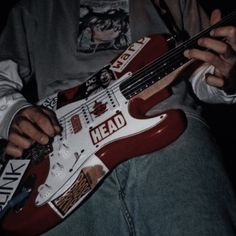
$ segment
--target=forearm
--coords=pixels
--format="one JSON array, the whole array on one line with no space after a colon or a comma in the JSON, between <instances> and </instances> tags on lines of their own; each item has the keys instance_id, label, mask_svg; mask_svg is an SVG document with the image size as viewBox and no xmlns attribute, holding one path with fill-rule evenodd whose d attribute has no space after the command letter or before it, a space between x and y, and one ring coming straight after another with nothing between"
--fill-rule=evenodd
<instances>
[{"instance_id":1,"label":"forearm","mask_svg":"<svg viewBox=\"0 0 236 236\"><path fill-rule=\"evenodd\" d=\"M17 70L17 64L10 60L6 60L8 61L1 61L0 64L0 137L3 138L7 139L8 137L8 133L11 122L15 114L21 109L30 105L24 97L20 92L20 91L22 87L22 83Z\"/></svg>"}]
</instances>

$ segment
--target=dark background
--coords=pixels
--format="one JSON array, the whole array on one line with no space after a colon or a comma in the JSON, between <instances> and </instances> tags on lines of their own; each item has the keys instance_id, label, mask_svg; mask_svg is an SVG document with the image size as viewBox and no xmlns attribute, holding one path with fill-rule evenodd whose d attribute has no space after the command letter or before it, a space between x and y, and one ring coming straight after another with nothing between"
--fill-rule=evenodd
<instances>
[{"instance_id":1,"label":"dark background","mask_svg":"<svg viewBox=\"0 0 236 236\"><path fill-rule=\"evenodd\" d=\"M215 134L217 140L224 155L224 161L226 169L236 189L236 174L233 173L236 172L236 144L234 135L236 134L236 105L210 105L202 104L205 108L204 114L212 130ZM236 8L233 5L233 0L198 0L206 10L208 14L215 8L220 8L224 15L230 12ZM5 24L10 8L19 0L1 0L0 7L0 32Z\"/></svg>"},{"instance_id":2,"label":"dark background","mask_svg":"<svg viewBox=\"0 0 236 236\"><path fill-rule=\"evenodd\" d=\"M233 8L234 10L233 2L235 1L231 0L199 0L199 1L209 14L211 11L211 10L217 7L221 9L222 9L223 13L226 13L232 11ZM1 30L5 23L9 10L18 0L1 0L0 7L0 30Z\"/></svg>"}]
</instances>

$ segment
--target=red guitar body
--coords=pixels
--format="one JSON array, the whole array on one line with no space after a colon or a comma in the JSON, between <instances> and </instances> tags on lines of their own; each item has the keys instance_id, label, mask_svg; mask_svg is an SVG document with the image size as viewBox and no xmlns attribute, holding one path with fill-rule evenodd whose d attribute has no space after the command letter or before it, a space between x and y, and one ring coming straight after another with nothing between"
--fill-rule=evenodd
<instances>
[{"instance_id":1,"label":"red guitar body","mask_svg":"<svg viewBox=\"0 0 236 236\"><path fill-rule=\"evenodd\" d=\"M178 138L186 128L186 121L184 113L179 110L169 110L164 112L165 118L161 122L149 128L135 134L128 135L114 140L107 138L106 144L100 146L94 153L104 164L110 171L120 163L131 158L158 150L166 146ZM6 235L11 235L15 236L20 235L24 236L31 235L38 235L46 231L60 223L63 219L46 203L36 207L35 200L38 194L38 188L46 181L50 168L50 164L49 157L47 156L40 161L36 163L32 161L27 170L23 178L23 182L29 175L35 175L36 179L30 196L26 199L21 210L17 212L13 209L8 212L1 222L1 227L4 231ZM123 53L112 61L111 66L115 68L114 73L117 81L128 80L125 75L129 72L136 74L142 71L155 61L162 57L165 53L169 51L169 47L164 36L160 35L153 35L144 43L143 39L132 45ZM140 121L144 121L150 118L146 116L146 112L155 104L165 99L171 95L168 85L176 76L168 74L163 80L167 82L158 82L130 98L127 107L130 116ZM78 95L81 89L80 85L57 94L57 109L67 107L68 104L74 103L79 100ZM135 57L132 53L140 43L141 48L136 51ZM83 128L79 127L78 134ZM119 63L123 64L121 69Z\"/></svg>"}]
</instances>

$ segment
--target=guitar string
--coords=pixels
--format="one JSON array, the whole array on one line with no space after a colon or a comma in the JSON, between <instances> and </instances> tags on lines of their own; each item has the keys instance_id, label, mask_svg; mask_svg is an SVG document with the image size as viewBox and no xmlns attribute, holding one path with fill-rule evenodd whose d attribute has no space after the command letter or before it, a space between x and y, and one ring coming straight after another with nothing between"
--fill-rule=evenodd
<instances>
[{"instance_id":1,"label":"guitar string","mask_svg":"<svg viewBox=\"0 0 236 236\"><path fill-rule=\"evenodd\" d=\"M184 50L188 48L193 44L201 37L205 34L208 33L219 25L225 24L229 21L231 21L231 18L235 16L236 10L229 15L224 18L219 22L214 25L203 31L199 34L195 36L190 40L179 45L178 47L168 51L168 52L158 58L153 62L135 73L131 78L124 81L121 81L110 87L87 99L87 100L82 106L86 103L87 110L90 114L90 109L96 101L100 101L104 100L107 96L107 90L111 90L115 94L117 90L121 90L122 93L125 97L129 95L131 96L136 95L139 90L142 91L149 83L152 84L154 83L153 78L162 72L166 72L165 66L171 68L173 63L177 64L178 60L176 63L177 56L181 53L181 57L179 57L180 63L182 59L185 58L182 54ZM63 118L65 123L70 118L76 113L81 116L83 113L81 106L72 110L60 118ZM124 88L120 89L122 85ZM174 61L171 64L170 61ZM119 96L116 98L119 100Z\"/></svg>"},{"instance_id":2,"label":"guitar string","mask_svg":"<svg viewBox=\"0 0 236 236\"><path fill-rule=\"evenodd\" d=\"M78 114L80 118L84 115L83 114L84 104L86 104L86 109L90 115L90 110L91 106L94 106L94 103L99 100L103 101L106 100L107 96L107 90L111 91L112 93L117 95L116 98L116 100L120 100L121 97L118 95L121 95L123 97L122 93L120 94L116 94L117 91L120 91L120 86L123 81L117 81L117 83L113 85L112 84L109 88L99 92L99 93L95 95L90 98L88 98L86 102L80 106L71 110L60 118L61 124L63 128L63 133L65 140L70 130L70 128L67 128L67 124L68 120L76 114ZM140 84L146 84L149 79L150 81L150 76L151 75L147 74L140 73L140 75L135 75L135 76L140 78L138 80L142 79L142 83ZM151 70L154 71L154 72L151 77L151 81L153 77L153 75L160 69L160 65L157 69ZM55 144L56 143L60 142L60 140L55 140ZM128 91L126 91L126 93L130 91L132 91L132 89L128 89ZM139 81L137 81L135 82L139 84L137 85L140 85Z\"/></svg>"},{"instance_id":3,"label":"guitar string","mask_svg":"<svg viewBox=\"0 0 236 236\"><path fill-rule=\"evenodd\" d=\"M136 87L145 84L147 84L147 82L152 81L154 76L156 76L160 70L164 71L163 66L164 65L159 65L158 68L155 64L154 66L152 65L154 68L149 68L150 72L148 73L142 71L139 73L133 75L132 78L134 77L135 78L135 82L130 85L134 85L130 87L126 86L127 87L123 89L123 94L129 94L131 91L136 90ZM114 85L111 85L109 88L99 92L99 93L87 99L84 104L80 104L83 105L79 107L72 110L64 115L63 118L67 118L70 117L71 114L79 113L79 114L83 113L80 111L84 108L82 106L87 103L86 107L88 107L87 110L91 110L88 108L92 106L90 105L94 105L94 102L104 100L107 95L107 91L111 91L114 93L115 93L119 90L121 85L127 81L117 81L119 82ZM116 98L119 100L119 97ZM170 65L169 65L170 67L172 66ZM141 86L144 87L146 86Z\"/></svg>"},{"instance_id":4,"label":"guitar string","mask_svg":"<svg viewBox=\"0 0 236 236\"><path fill-rule=\"evenodd\" d=\"M156 75L160 69L161 67L163 70L163 66L167 66L172 67L172 63L169 63L171 58L175 63L178 55L176 55L181 53L182 58L178 58L180 59L185 58L182 54L185 49L196 43L197 40L205 34L208 33L214 28L218 27L219 25L226 24L227 24L229 20L230 22L236 13L236 11L234 11L219 22L198 34L190 40L181 44L178 47L171 50L164 55L158 58L150 65L137 72L137 73L133 75L131 79L129 79L126 81L119 83L115 89L119 86L123 84L125 85L125 89L122 90L122 93L127 96L127 94L131 93L131 91L140 90L140 87L147 84L148 81L150 76L151 80L155 77L150 75L152 74ZM150 74L146 74L148 69ZM156 62L160 64L157 67ZM95 100L90 101L93 103L94 101ZM100 95L104 96L103 93ZM145 80L147 77L148 79L148 80ZM135 80L135 82L132 81Z\"/></svg>"},{"instance_id":5,"label":"guitar string","mask_svg":"<svg viewBox=\"0 0 236 236\"><path fill-rule=\"evenodd\" d=\"M182 54L183 51L191 45L195 43L196 43L197 40L205 34L208 33L214 28L218 27L218 25L226 24L228 21L232 20L232 17L234 17L236 13L236 11L234 11L219 22L205 30L200 33L187 42L184 42L176 48L170 50L162 56L158 58L152 63L146 67L138 71L129 79L125 81L120 81L113 90L114 91L116 92L120 87L123 83L126 87L122 90L123 94L129 94L131 90L130 91L130 86L134 91L136 88L136 83L138 87L140 85L139 81L141 81L141 85L146 84L147 80L144 79L147 77L149 78L150 74L158 74L158 70L160 70L164 66L168 66L169 63L171 68L173 66L172 65L168 59L172 59L174 63L180 53L182 58L178 58L181 59L185 58ZM106 95L106 90L105 90L100 93L99 93L95 96L91 97L91 99L88 99L87 104L94 104L94 102L98 100L102 100ZM135 79L135 82L133 83L132 79ZM111 86L110 89L111 91L113 86ZM152 75L150 79L153 79ZM139 79L142 78L142 81ZM156 65L156 63L158 64L160 65Z\"/></svg>"},{"instance_id":6,"label":"guitar string","mask_svg":"<svg viewBox=\"0 0 236 236\"><path fill-rule=\"evenodd\" d=\"M185 58L182 54L185 49L189 48L194 45L195 42L196 44L197 39L201 38L204 34L208 33L219 25L226 24L230 21L231 21L234 16L235 18L236 11L234 11L228 16L221 21L207 29L203 31L199 34L195 36L190 40L181 44L176 48L172 49L162 56L156 59L156 60L160 65L161 66L166 66L166 64L169 64L168 59L169 58L173 60L177 58L177 54L179 54L181 53L182 58ZM131 80L130 80L126 82L124 82L127 88L129 85L132 85L133 81ZM152 71L152 68L153 64L156 66L154 61L150 66L149 70ZM139 73L143 73L142 69ZM133 85L132 87L134 88Z\"/></svg>"}]
</instances>

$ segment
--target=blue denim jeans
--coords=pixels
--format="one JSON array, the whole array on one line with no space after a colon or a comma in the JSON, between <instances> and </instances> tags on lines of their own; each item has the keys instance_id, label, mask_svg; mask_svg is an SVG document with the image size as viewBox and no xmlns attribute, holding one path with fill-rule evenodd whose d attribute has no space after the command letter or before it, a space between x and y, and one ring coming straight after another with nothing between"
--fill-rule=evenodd
<instances>
[{"instance_id":1,"label":"blue denim jeans","mask_svg":"<svg viewBox=\"0 0 236 236\"><path fill-rule=\"evenodd\" d=\"M167 147L151 154L135 158L119 165L105 180L95 193L79 208L63 222L48 232L43 236L105 236L121 235L154 236L221 236L236 235L236 202L233 190L222 165L220 153L214 141L210 135L208 127L198 117L188 114L188 127L181 137Z\"/></svg>"}]
</instances>

